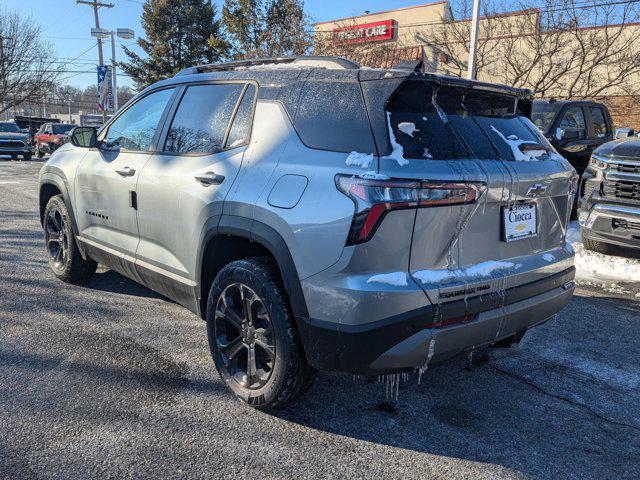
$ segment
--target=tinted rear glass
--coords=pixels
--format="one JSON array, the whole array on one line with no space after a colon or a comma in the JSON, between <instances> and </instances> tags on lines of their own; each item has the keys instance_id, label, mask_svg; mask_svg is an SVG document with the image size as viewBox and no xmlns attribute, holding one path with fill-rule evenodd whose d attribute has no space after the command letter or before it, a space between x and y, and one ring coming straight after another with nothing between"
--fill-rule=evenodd
<instances>
[{"instance_id":1,"label":"tinted rear glass","mask_svg":"<svg viewBox=\"0 0 640 480\"><path fill-rule=\"evenodd\" d=\"M357 151L367 153L376 153L372 134L359 83L332 81L328 82L316 81L306 81L299 97L288 96L284 98L286 107L293 120L295 128L304 144L309 147L319 149L343 152Z\"/></svg>"},{"instance_id":2,"label":"tinted rear glass","mask_svg":"<svg viewBox=\"0 0 640 480\"><path fill-rule=\"evenodd\" d=\"M390 131L402 147L404 158L429 159L481 159L520 160L543 159L552 151L548 143L530 120L516 113L516 97L456 87L442 87L423 81L406 81L396 90L387 103L387 112Z\"/></svg>"}]
</instances>

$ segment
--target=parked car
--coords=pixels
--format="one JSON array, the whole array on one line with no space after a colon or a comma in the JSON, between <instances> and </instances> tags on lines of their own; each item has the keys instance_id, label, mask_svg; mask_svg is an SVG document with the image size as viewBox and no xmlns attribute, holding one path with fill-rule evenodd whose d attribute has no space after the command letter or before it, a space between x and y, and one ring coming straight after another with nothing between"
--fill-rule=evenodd
<instances>
[{"instance_id":1,"label":"parked car","mask_svg":"<svg viewBox=\"0 0 640 480\"><path fill-rule=\"evenodd\" d=\"M55 150L68 141L70 132L77 126L73 124L57 123L47 123L42 125L34 137L35 147L35 153L38 158L42 158L46 154L52 154Z\"/></svg>"},{"instance_id":2,"label":"parked car","mask_svg":"<svg viewBox=\"0 0 640 480\"><path fill-rule=\"evenodd\" d=\"M583 243L587 249L606 254L618 253L617 246L640 248L640 137L630 137L607 143L596 149L582 178L580 189L581 194L579 218Z\"/></svg>"},{"instance_id":3,"label":"parked car","mask_svg":"<svg viewBox=\"0 0 640 480\"><path fill-rule=\"evenodd\" d=\"M597 147L614 139L614 131L610 114L605 104L589 101L547 99L549 100L533 100L532 120L561 155L566 158L581 176L587 167L591 155Z\"/></svg>"},{"instance_id":4,"label":"parked car","mask_svg":"<svg viewBox=\"0 0 640 480\"><path fill-rule=\"evenodd\" d=\"M13 120L20 127L22 132L29 134L30 145L32 146L32 150L33 152L34 138L35 135L43 124L48 123L61 123L59 119L52 117L40 117L26 116L16 115Z\"/></svg>"},{"instance_id":5,"label":"parked car","mask_svg":"<svg viewBox=\"0 0 640 480\"><path fill-rule=\"evenodd\" d=\"M193 67L145 89L99 131L81 126L44 166L40 176L40 212L50 265L55 275L67 283L87 280L101 263L178 302L206 320L210 350L217 369L231 391L253 407L268 408L289 401L311 384L317 368L370 376L423 370L480 345L509 346L531 328L552 318L570 301L574 287L573 251L564 238L577 179L573 167L556 152L530 120L530 91L401 69L360 69L358 64L335 57L302 57Z\"/></svg>"},{"instance_id":6,"label":"parked car","mask_svg":"<svg viewBox=\"0 0 640 480\"><path fill-rule=\"evenodd\" d=\"M29 135L22 132L19 126L13 122L0 122L0 155L10 155L12 160L16 160L19 154L26 160L31 160L31 148L29 144Z\"/></svg>"}]
</instances>

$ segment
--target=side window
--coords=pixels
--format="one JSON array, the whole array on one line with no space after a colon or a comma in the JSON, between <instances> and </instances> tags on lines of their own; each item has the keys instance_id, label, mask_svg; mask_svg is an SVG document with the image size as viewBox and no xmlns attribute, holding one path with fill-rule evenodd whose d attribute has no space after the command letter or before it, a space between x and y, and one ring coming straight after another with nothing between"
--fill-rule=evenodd
<instances>
[{"instance_id":1,"label":"side window","mask_svg":"<svg viewBox=\"0 0 640 480\"><path fill-rule=\"evenodd\" d=\"M575 130L580 129L584 130L586 126L584 115L581 107L570 107L565 113L561 121L560 126L564 131L568 129Z\"/></svg>"},{"instance_id":2,"label":"side window","mask_svg":"<svg viewBox=\"0 0 640 480\"><path fill-rule=\"evenodd\" d=\"M44 130L43 133L48 134L52 133L51 132L51 124L46 124L43 126Z\"/></svg>"},{"instance_id":3,"label":"side window","mask_svg":"<svg viewBox=\"0 0 640 480\"><path fill-rule=\"evenodd\" d=\"M255 94L256 89L254 85L248 85L238 109L232 124L229 135L227 139L225 147L228 148L234 148L248 143L250 135L252 123L252 117Z\"/></svg>"},{"instance_id":4,"label":"side window","mask_svg":"<svg viewBox=\"0 0 640 480\"><path fill-rule=\"evenodd\" d=\"M173 92L172 88L151 93L135 103L116 119L108 128L102 139L105 143L106 148L116 149L120 148L133 151L145 151L149 150L159 122Z\"/></svg>"},{"instance_id":5,"label":"side window","mask_svg":"<svg viewBox=\"0 0 640 480\"><path fill-rule=\"evenodd\" d=\"M560 129L564 132L572 132L570 136L565 133L563 138L569 138L579 140L586 139L586 123L582 107L571 107L566 110L559 126Z\"/></svg>"},{"instance_id":6,"label":"side window","mask_svg":"<svg viewBox=\"0 0 640 480\"><path fill-rule=\"evenodd\" d=\"M343 152L355 151L365 153L371 153L376 151L366 109L359 83L310 81L305 81L301 94L284 99L289 114L293 116L293 123L303 143L311 148Z\"/></svg>"},{"instance_id":7,"label":"side window","mask_svg":"<svg viewBox=\"0 0 640 480\"><path fill-rule=\"evenodd\" d=\"M605 137L608 133L607 129L607 125L604 113L602 108L596 107L592 107L590 108L593 125L595 138L601 138Z\"/></svg>"},{"instance_id":8,"label":"side window","mask_svg":"<svg viewBox=\"0 0 640 480\"><path fill-rule=\"evenodd\" d=\"M164 151L178 153L197 153L202 154L219 152L223 147L224 140L234 108L244 87L244 84L215 84L211 85L196 85L188 87L179 105L169 130L165 144Z\"/></svg>"}]
</instances>

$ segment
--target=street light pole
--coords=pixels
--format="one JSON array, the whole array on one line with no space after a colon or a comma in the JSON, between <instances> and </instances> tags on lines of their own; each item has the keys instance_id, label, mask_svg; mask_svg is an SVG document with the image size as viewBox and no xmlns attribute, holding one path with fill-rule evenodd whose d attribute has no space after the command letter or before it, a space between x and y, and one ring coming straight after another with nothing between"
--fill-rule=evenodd
<instances>
[{"instance_id":1,"label":"street light pole","mask_svg":"<svg viewBox=\"0 0 640 480\"><path fill-rule=\"evenodd\" d=\"M476 66L478 35L479 14L480 4L480 0L474 0L473 9L473 14L471 27L470 50L469 57L468 70L467 75L468 79L472 80L476 79Z\"/></svg>"},{"instance_id":2,"label":"street light pole","mask_svg":"<svg viewBox=\"0 0 640 480\"><path fill-rule=\"evenodd\" d=\"M118 109L118 97L116 75L116 57L115 36L115 32L111 30L110 34L111 38L112 58L112 79L113 87L114 109L115 113Z\"/></svg>"},{"instance_id":3,"label":"street light pole","mask_svg":"<svg viewBox=\"0 0 640 480\"><path fill-rule=\"evenodd\" d=\"M95 28L100 30L99 16L98 11L99 7L113 8L114 4L109 4L100 2L97 0L88 1L90 0L76 0L76 4L88 5L93 7L94 14ZM99 65L103 66L103 59L102 40L99 36L97 41L98 47ZM103 119L103 123L106 123L107 113L105 109L102 112Z\"/></svg>"}]
</instances>

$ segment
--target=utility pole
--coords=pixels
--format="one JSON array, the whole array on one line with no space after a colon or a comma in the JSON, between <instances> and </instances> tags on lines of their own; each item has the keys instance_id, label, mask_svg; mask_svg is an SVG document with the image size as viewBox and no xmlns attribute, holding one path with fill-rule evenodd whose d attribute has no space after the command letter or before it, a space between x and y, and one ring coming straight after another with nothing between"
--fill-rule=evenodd
<instances>
[{"instance_id":1,"label":"utility pole","mask_svg":"<svg viewBox=\"0 0 640 480\"><path fill-rule=\"evenodd\" d=\"M0 78L4 77L6 72L4 50L4 46L3 44L5 40L13 40L13 37L4 36L0 35ZM0 106L3 110L5 114L5 120L9 120L9 109L4 110L5 105L4 100Z\"/></svg>"},{"instance_id":2,"label":"utility pole","mask_svg":"<svg viewBox=\"0 0 640 480\"><path fill-rule=\"evenodd\" d=\"M114 114L118 109L118 96L117 92L116 69L116 57L115 36L115 32L111 30L110 34L111 38L112 59L112 82L113 88L114 110Z\"/></svg>"},{"instance_id":3,"label":"utility pole","mask_svg":"<svg viewBox=\"0 0 640 480\"><path fill-rule=\"evenodd\" d=\"M468 79L472 80L476 79L476 66L478 35L480 0L474 0L473 7L473 14L471 27L470 50L467 75Z\"/></svg>"},{"instance_id":4,"label":"utility pole","mask_svg":"<svg viewBox=\"0 0 640 480\"><path fill-rule=\"evenodd\" d=\"M98 10L100 7L109 8L113 8L115 4L109 3L104 3L97 0L76 0L76 4L93 6L95 24L95 28L99 29L100 27ZM103 65L103 60L102 39L98 38L97 42L98 46L99 65ZM103 119L103 123L106 123L107 114L105 109L102 112Z\"/></svg>"}]
</instances>

